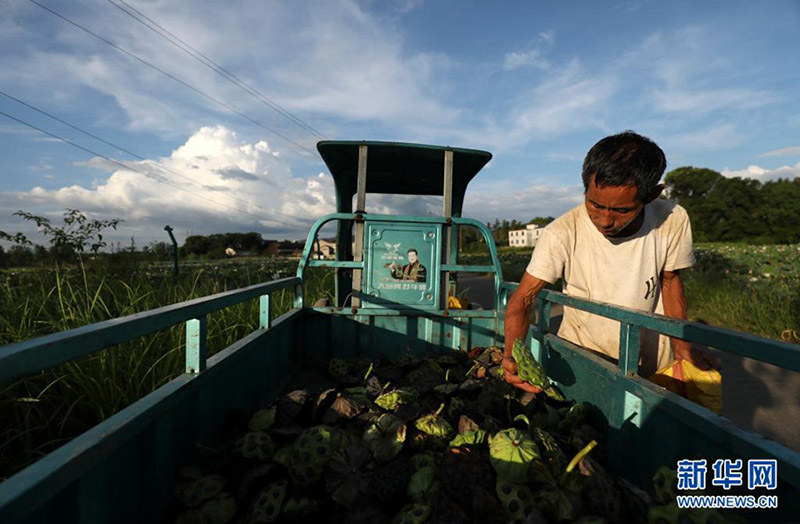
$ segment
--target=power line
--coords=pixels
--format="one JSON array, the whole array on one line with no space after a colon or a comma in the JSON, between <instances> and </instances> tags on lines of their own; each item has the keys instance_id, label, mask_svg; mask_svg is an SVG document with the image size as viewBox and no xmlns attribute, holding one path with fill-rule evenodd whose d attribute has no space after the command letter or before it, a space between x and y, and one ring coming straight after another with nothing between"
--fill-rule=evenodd
<instances>
[{"instance_id":1,"label":"power line","mask_svg":"<svg viewBox=\"0 0 800 524\"><path fill-rule=\"evenodd\" d=\"M34 4L92 36L122 53L156 71L191 90L196 93L210 100L237 115L279 137L298 148L303 150L312 155L316 154L311 150L239 111L234 107L204 92L161 68L125 49L111 41L97 34L85 27L44 5L35 0L28 0Z\"/></svg>"},{"instance_id":2,"label":"power line","mask_svg":"<svg viewBox=\"0 0 800 524\"><path fill-rule=\"evenodd\" d=\"M275 111L318 138L326 138L323 134L284 108L278 103L248 84L176 35L140 11L123 0L119 0L119 4L111 0L106 1L168 42L249 94L271 109Z\"/></svg>"},{"instance_id":3,"label":"power line","mask_svg":"<svg viewBox=\"0 0 800 524\"><path fill-rule=\"evenodd\" d=\"M157 167L163 170L173 174L191 183L197 182L188 177L169 168L158 162L148 159L129 150L102 138L49 113L30 104L7 93L0 89L0 95L4 96L22 105L65 125L81 133L104 143L142 161L151 163ZM268 211L256 205L251 202L234 196L233 198L249 206L254 207L263 211Z\"/></svg>"},{"instance_id":4,"label":"power line","mask_svg":"<svg viewBox=\"0 0 800 524\"><path fill-rule=\"evenodd\" d=\"M249 212L221 202L216 201L192 192L171 183L160 177L156 176L122 163L95 151L80 145L67 139L54 134L2 111L0 111L1 115L46 135L89 153L93 155L104 159L125 169L134 171L146 177L199 198L203 199L220 206L226 207L235 211L249 215L259 219L269 221L270 219Z\"/></svg>"}]
</instances>

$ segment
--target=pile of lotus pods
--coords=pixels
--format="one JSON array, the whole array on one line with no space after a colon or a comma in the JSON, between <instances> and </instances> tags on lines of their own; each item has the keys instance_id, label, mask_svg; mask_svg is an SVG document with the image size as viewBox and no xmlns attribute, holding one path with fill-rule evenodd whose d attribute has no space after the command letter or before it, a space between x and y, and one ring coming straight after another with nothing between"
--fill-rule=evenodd
<instances>
[{"instance_id":1,"label":"pile of lotus pods","mask_svg":"<svg viewBox=\"0 0 800 524\"><path fill-rule=\"evenodd\" d=\"M659 470L649 493L609 473L602 466L606 452L600 432L591 425L588 405L566 401L523 344L516 344L513 353L522 378L544 389L536 396L509 386L502 377L502 349L493 347L428 357L407 357L391 362L377 362L366 358L330 359L326 372L332 387L314 389L314 383L285 395L274 404L242 419L241 433L218 446L202 445L200 461L179 469L171 521L181 524L257 524L277 522L323 522L357 524L562 523L594 524L631 522L659 524L740 522L736 517L711 510L679 511L675 502L676 474L665 467Z\"/></svg>"}]
</instances>

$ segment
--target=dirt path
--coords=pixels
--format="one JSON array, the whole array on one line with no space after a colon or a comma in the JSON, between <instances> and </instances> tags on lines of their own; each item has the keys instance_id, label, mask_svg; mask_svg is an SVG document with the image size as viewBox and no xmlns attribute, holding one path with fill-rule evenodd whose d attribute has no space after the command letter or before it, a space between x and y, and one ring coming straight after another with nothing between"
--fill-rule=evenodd
<instances>
[{"instance_id":1,"label":"dirt path","mask_svg":"<svg viewBox=\"0 0 800 524\"><path fill-rule=\"evenodd\" d=\"M752 430L800 452L800 373L791 371L750 359L715 350L710 350L719 358L722 365L723 383L723 415L742 428ZM472 302L477 303L485 309L491 309L493 301L493 280L487 277L468 275L459 275L458 292L465 291ZM552 307L552 329L557 329L563 310L559 304Z\"/></svg>"}]
</instances>

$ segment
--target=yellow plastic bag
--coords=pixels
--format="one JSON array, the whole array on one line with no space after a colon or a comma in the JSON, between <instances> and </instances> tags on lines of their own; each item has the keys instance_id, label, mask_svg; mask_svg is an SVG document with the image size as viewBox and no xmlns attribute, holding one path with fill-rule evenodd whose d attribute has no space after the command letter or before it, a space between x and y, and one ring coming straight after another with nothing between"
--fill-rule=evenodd
<instances>
[{"instance_id":1,"label":"yellow plastic bag","mask_svg":"<svg viewBox=\"0 0 800 524\"><path fill-rule=\"evenodd\" d=\"M460 298L450 295L448 298L448 309L469 309L469 300L464 297Z\"/></svg>"},{"instance_id":2,"label":"yellow plastic bag","mask_svg":"<svg viewBox=\"0 0 800 524\"><path fill-rule=\"evenodd\" d=\"M716 369L702 370L686 360L678 360L659 370L649 378L650 381L711 410L718 414L722 413L722 376Z\"/></svg>"}]
</instances>

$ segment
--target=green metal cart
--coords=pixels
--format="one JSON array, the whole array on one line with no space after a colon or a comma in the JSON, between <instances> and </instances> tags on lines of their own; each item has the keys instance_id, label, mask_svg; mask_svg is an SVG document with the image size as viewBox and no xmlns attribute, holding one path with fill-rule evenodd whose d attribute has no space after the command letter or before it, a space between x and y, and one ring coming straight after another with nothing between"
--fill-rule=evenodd
<instances>
[{"instance_id":1,"label":"green metal cart","mask_svg":"<svg viewBox=\"0 0 800 524\"><path fill-rule=\"evenodd\" d=\"M505 303L517 285L504 282L492 235L480 221L460 217L467 185L492 156L484 151L383 142L320 142L317 147L336 182L337 212L320 218L311 229L296 276L189 301L0 348L0 384L184 322L186 326L186 372L0 484L0 523L160 522L171 503L177 468L196 457L196 441L212 442L223 433L227 414L236 410L252 412L277 398L292 380L335 356L397 356L435 350L467 351L471 348L502 344ZM800 347L737 332L644 313L544 291L539 295L539 322L529 330L532 351L568 398L590 404L598 424L607 431L610 469L645 487L659 465L675 466L683 458L776 459L779 488L766 494L779 496L779 508L750 514L755 521L800 522L800 454L756 434L733 426L730 421L636 376L641 328L689 340L800 372ZM549 310L554 302L620 321L620 365L609 363L549 332ZM247 300L260 300L260 328L208 359L205 350L206 316ZM367 193L441 195L443 215L435 217L378 215L364 212ZM448 300L458 273L492 273L495 291L493 309L482 310L448 309ZM334 304L313 307L303 302L306 269L323 266L336 270L336 298ZM475 228L485 241L492 263L485 265L461 265L458 259L458 228ZM312 260L312 247L323 225L337 223L336 260ZM294 309L270 322L270 295L282 289L294 290Z\"/></svg>"}]
</instances>

